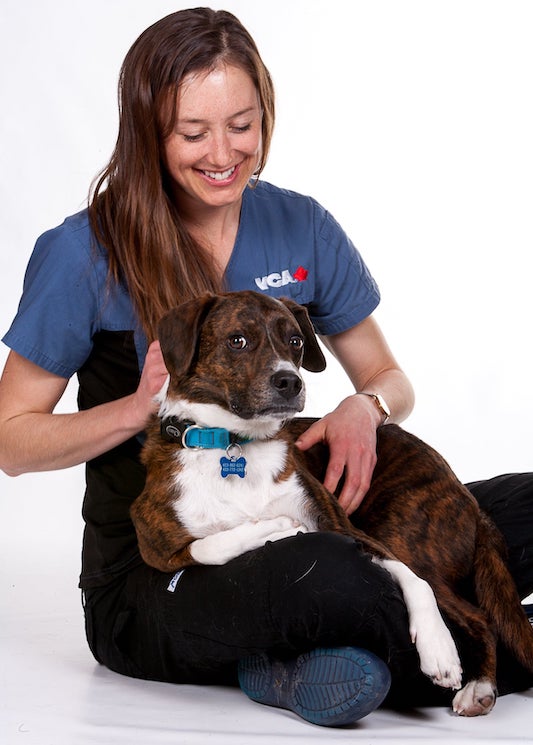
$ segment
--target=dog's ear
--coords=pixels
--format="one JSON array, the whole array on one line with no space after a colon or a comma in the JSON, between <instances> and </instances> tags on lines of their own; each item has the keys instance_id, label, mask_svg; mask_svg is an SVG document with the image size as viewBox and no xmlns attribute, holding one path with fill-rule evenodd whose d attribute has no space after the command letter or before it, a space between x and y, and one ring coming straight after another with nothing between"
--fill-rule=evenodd
<instances>
[{"instance_id":1,"label":"dog's ear","mask_svg":"<svg viewBox=\"0 0 533 745\"><path fill-rule=\"evenodd\" d=\"M305 307L287 298L281 298L281 302L288 308L295 318L304 337L304 351L302 367L312 372L322 372L326 367L326 361L319 344L307 311Z\"/></svg>"},{"instance_id":2,"label":"dog's ear","mask_svg":"<svg viewBox=\"0 0 533 745\"><path fill-rule=\"evenodd\" d=\"M195 356L202 324L207 314L216 300L216 295L206 294L184 303L172 309L163 316L158 325L158 336L164 360L171 376L180 377L187 373L190 368Z\"/></svg>"}]
</instances>

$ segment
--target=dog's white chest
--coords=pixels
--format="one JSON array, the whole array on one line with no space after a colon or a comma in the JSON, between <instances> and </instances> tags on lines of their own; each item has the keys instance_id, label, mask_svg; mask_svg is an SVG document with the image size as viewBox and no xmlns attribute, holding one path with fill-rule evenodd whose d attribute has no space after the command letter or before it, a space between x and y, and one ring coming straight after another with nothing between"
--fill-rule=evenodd
<instances>
[{"instance_id":1,"label":"dog's white chest","mask_svg":"<svg viewBox=\"0 0 533 745\"><path fill-rule=\"evenodd\" d=\"M177 493L174 508L178 519L191 535L198 538L248 522L263 520L283 515L305 522L304 507L305 500L302 488L295 474L283 479L278 478L285 467L286 445L283 441L273 440L266 442L250 443L243 447L243 456L246 460L246 472L243 478L236 474L222 476L221 459L227 456L222 450L181 450L178 457L181 467L175 478Z\"/></svg>"}]
</instances>

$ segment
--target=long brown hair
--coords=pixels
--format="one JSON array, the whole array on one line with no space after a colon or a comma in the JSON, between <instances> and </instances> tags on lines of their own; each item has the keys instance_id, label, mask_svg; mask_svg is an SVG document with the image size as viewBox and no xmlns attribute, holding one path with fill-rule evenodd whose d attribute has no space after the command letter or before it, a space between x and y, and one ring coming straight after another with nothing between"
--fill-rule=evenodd
<instances>
[{"instance_id":1,"label":"long brown hair","mask_svg":"<svg viewBox=\"0 0 533 745\"><path fill-rule=\"evenodd\" d=\"M256 175L262 171L268 155L274 123L274 92L271 79L252 38L236 17L225 11L197 8L176 12L160 20L143 32L126 55L119 78L119 103L120 121L117 142L109 163L96 180L89 208L91 227L97 239L108 251L110 279L126 284L134 307L149 340L155 339L158 321L168 309L203 292L221 290L222 281L202 247L188 233L171 198L163 163L162 148L175 123L177 90L184 77L192 72L214 69L220 61L236 65L249 74L257 89L262 110L262 155Z\"/></svg>"}]
</instances>

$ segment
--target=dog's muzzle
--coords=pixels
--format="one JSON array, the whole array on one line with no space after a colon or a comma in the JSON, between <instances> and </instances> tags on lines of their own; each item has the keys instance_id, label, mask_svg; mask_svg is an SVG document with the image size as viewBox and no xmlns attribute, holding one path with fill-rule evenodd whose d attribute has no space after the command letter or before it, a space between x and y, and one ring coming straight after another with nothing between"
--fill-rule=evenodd
<instances>
[{"instance_id":1,"label":"dog's muzzle","mask_svg":"<svg viewBox=\"0 0 533 745\"><path fill-rule=\"evenodd\" d=\"M284 370L275 373L271 376L270 381L274 389L285 399L289 401L299 395L302 389L303 383L301 377L297 374L293 372Z\"/></svg>"}]
</instances>

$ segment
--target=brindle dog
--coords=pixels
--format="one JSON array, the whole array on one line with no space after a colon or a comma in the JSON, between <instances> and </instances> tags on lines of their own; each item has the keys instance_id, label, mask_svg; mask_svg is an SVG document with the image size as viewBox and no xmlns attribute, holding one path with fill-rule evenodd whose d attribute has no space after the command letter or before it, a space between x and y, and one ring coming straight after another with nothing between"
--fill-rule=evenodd
<instances>
[{"instance_id":1,"label":"brindle dog","mask_svg":"<svg viewBox=\"0 0 533 745\"><path fill-rule=\"evenodd\" d=\"M144 561L167 573L192 563L219 564L272 540L307 531L336 531L355 538L400 583L409 613L411 632L419 652L422 671L443 688L460 688L461 668L455 645L438 611L433 594L445 615L459 628L465 639L466 685L455 695L453 707L467 717L490 712L496 699L496 641L501 641L527 669L533 671L533 634L505 563L503 541L497 530L437 451L394 424L378 428L377 463L369 492L351 522L321 482L328 456L325 446L303 454L292 445L296 437L310 422L293 418L304 406L304 389L299 367L320 372L326 365L305 309L288 300L281 302L253 291L206 296L179 306L161 321L159 337L170 379L159 395L160 411L150 425L143 456L147 469L146 487L131 509ZM216 438L213 447L204 438Z\"/></svg>"}]
</instances>

